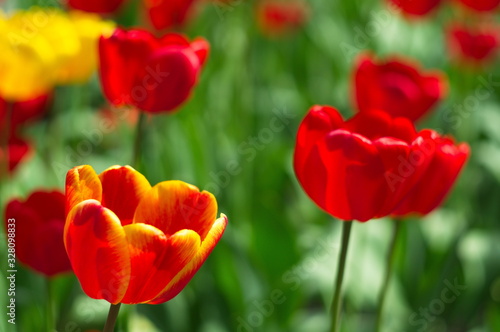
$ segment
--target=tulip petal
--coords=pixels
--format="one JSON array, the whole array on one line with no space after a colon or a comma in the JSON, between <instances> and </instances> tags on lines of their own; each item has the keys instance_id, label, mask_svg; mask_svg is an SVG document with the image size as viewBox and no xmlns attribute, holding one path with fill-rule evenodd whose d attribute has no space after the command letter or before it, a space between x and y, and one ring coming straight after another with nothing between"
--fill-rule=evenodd
<instances>
[{"instance_id":1,"label":"tulip petal","mask_svg":"<svg viewBox=\"0 0 500 332\"><path fill-rule=\"evenodd\" d=\"M100 1L78 0L68 0L68 6L79 10L88 12L105 14L106 13L112 13L116 11L122 4L125 0L112 0Z\"/></svg>"},{"instance_id":2,"label":"tulip petal","mask_svg":"<svg viewBox=\"0 0 500 332\"><path fill-rule=\"evenodd\" d=\"M164 288L196 255L200 247L201 243L199 235L195 232L191 230L182 230L168 238L159 230L151 225L141 224L133 224L125 227L131 255L132 270L130 286L122 302L130 304L137 303L145 303L150 301L157 296Z\"/></svg>"},{"instance_id":3,"label":"tulip petal","mask_svg":"<svg viewBox=\"0 0 500 332\"><path fill-rule=\"evenodd\" d=\"M64 208L65 202L65 198L64 194L58 191L47 192L43 191L36 191L31 194L26 201L25 206L37 212L40 217L45 220L54 219L64 219L65 215Z\"/></svg>"},{"instance_id":4,"label":"tulip petal","mask_svg":"<svg viewBox=\"0 0 500 332\"><path fill-rule=\"evenodd\" d=\"M129 166L114 166L109 168L98 176L102 184L102 199L101 204L115 213L121 221L123 226L131 223L137 206L144 195L151 187L146 178L141 174Z\"/></svg>"},{"instance_id":5,"label":"tulip petal","mask_svg":"<svg viewBox=\"0 0 500 332\"><path fill-rule=\"evenodd\" d=\"M453 141L445 138L440 138L437 134L432 135L433 131L430 136L433 140L434 146L431 146L434 150L428 166L418 182L412 188L393 212L394 215L405 215L411 213L417 213L423 215L427 214L440 205L448 193L466 162L470 153L470 147L466 144L454 145ZM428 139L427 135L430 131L423 131L422 136Z\"/></svg>"},{"instance_id":6,"label":"tulip petal","mask_svg":"<svg viewBox=\"0 0 500 332\"><path fill-rule=\"evenodd\" d=\"M157 297L147 303L154 304L159 304L168 301L176 296L188 283L203 264L220 239L224 232L228 221L226 216L222 214L220 218L216 220L206 237L201 244L196 254L184 268L178 273L175 276L159 294Z\"/></svg>"},{"instance_id":7,"label":"tulip petal","mask_svg":"<svg viewBox=\"0 0 500 332\"><path fill-rule=\"evenodd\" d=\"M306 161L312 153L313 154L317 155L317 152L312 151L313 147L331 131L338 129L343 125L343 119L337 110L328 106L322 106L316 105L311 108L300 126L297 136L297 146L294 153L294 167L301 183L307 183L299 178L307 173L302 171L305 166Z\"/></svg>"},{"instance_id":8,"label":"tulip petal","mask_svg":"<svg viewBox=\"0 0 500 332\"><path fill-rule=\"evenodd\" d=\"M150 299L154 296L143 298L143 291L149 278L156 276L156 270L159 262L164 255L168 242L168 240L164 233L153 226L145 224L131 224L124 227L125 234L127 239L129 249L131 266L130 283L126 293L122 301L123 303L132 304L144 302ZM164 280L158 279L154 281L161 284Z\"/></svg>"},{"instance_id":9,"label":"tulip petal","mask_svg":"<svg viewBox=\"0 0 500 332\"><path fill-rule=\"evenodd\" d=\"M190 46L197 56L202 67L205 63L207 58L210 51L210 45L206 39L199 37L194 39Z\"/></svg>"},{"instance_id":10,"label":"tulip petal","mask_svg":"<svg viewBox=\"0 0 500 332\"><path fill-rule=\"evenodd\" d=\"M153 113L173 110L180 106L189 96L198 78L200 67L200 63L197 56L190 48L177 46L174 45L169 47L159 49L154 52L147 59L146 65L139 69L135 85L143 87L143 94L140 98L136 98L133 102L139 109Z\"/></svg>"},{"instance_id":11,"label":"tulip petal","mask_svg":"<svg viewBox=\"0 0 500 332\"><path fill-rule=\"evenodd\" d=\"M387 196L387 188L383 175L385 170L377 148L373 143L362 136L343 130L336 130L328 135L325 141L326 146L322 155L325 164L328 169L328 177L325 181L327 188L336 188L326 192L326 211L344 220L353 220L366 221L376 216Z\"/></svg>"},{"instance_id":12,"label":"tulip petal","mask_svg":"<svg viewBox=\"0 0 500 332\"><path fill-rule=\"evenodd\" d=\"M160 38L159 44L162 47L169 45L173 45L184 46L188 47L190 44L188 39L184 35L176 33L169 33Z\"/></svg>"},{"instance_id":13,"label":"tulip petal","mask_svg":"<svg viewBox=\"0 0 500 332\"><path fill-rule=\"evenodd\" d=\"M183 25L185 23L189 16L193 6L194 0L145 0L144 3L148 11L150 20L153 26L158 30L178 27Z\"/></svg>"},{"instance_id":14,"label":"tulip petal","mask_svg":"<svg viewBox=\"0 0 500 332\"><path fill-rule=\"evenodd\" d=\"M109 37L101 37L99 43L100 65L100 74L103 91L109 101L117 106L126 104L135 105L135 101L142 98L140 94L139 90L144 89L144 82L136 83L136 78L139 71L145 70L146 60L154 49L157 47L158 42L151 33L139 29L128 31L120 29L116 29L113 35Z\"/></svg>"},{"instance_id":15,"label":"tulip petal","mask_svg":"<svg viewBox=\"0 0 500 332\"><path fill-rule=\"evenodd\" d=\"M101 183L97 175L91 166L84 165L82 166L74 167L73 169L69 170L66 176L66 214L69 213L74 206L83 201L89 199L94 199L101 202L102 196L102 188Z\"/></svg>"},{"instance_id":16,"label":"tulip petal","mask_svg":"<svg viewBox=\"0 0 500 332\"><path fill-rule=\"evenodd\" d=\"M131 264L126 235L116 215L111 211L102 206L97 200L87 200L73 207L67 217L64 233L65 246L74 271L81 284L82 288L87 295L95 299L104 299L113 304L120 303L127 289L130 279Z\"/></svg>"},{"instance_id":17,"label":"tulip petal","mask_svg":"<svg viewBox=\"0 0 500 332\"><path fill-rule=\"evenodd\" d=\"M184 229L189 229L198 233L202 241L203 241L210 230L216 218L217 208L217 203L213 195L205 191L200 192L198 188L181 181L166 181L158 184L145 194L138 206L134 218L134 223L146 223L156 227L162 231L168 236Z\"/></svg>"},{"instance_id":18,"label":"tulip petal","mask_svg":"<svg viewBox=\"0 0 500 332\"><path fill-rule=\"evenodd\" d=\"M349 131L357 133L371 140L375 140L382 137L393 137L401 140L410 143L416 138L417 133L411 121L402 117L393 118L389 113L377 110L369 110L371 111L360 112L358 113L344 124L343 128Z\"/></svg>"},{"instance_id":19,"label":"tulip petal","mask_svg":"<svg viewBox=\"0 0 500 332\"><path fill-rule=\"evenodd\" d=\"M12 225L7 222L11 218L15 220L16 257L23 263L38 272L50 277L57 274L71 271L71 266L64 248L63 239L63 232L65 220L65 197L61 192L57 191L48 192L44 191L36 191L31 194L25 202L17 200L13 200L8 203L5 213L6 219L5 218L6 225ZM11 226L7 226L9 230Z\"/></svg>"}]
</instances>

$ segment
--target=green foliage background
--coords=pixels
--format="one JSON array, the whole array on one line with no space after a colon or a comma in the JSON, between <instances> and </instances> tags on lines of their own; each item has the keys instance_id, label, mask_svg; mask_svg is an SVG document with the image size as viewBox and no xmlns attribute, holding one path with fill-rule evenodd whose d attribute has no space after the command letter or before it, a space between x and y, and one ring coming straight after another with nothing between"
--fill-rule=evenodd
<instances>
[{"instance_id":1,"label":"green foliage background","mask_svg":"<svg viewBox=\"0 0 500 332\"><path fill-rule=\"evenodd\" d=\"M457 11L449 4L430 19L409 23L379 0L311 0L311 19L302 30L280 39L266 37L257 29L253 1L239 0L225 5L207 1L185 32L191 37L202 35L210 41L212 48L209 60L192 98L176 114L155 116L148 121L142 142L139 169L153 184L168 179L179 179L213 192L219 201L219 211L229 215L229 225L221 241L198 274L176 299L161 305L124 306L116 331L221 331L326 331L329 321L326 309L330 302L340 240L340 223L321 211L303 193L293 174L292 157L296 130L307 109L315 103L336 106L347 117L354 113L350 95L350 82L353 60L357 52L368 49L379 55L399 54L415 58L426 68L443 69L449 77L449 96L418 128L436 128L472 145L472 156L453 191L443 206L427 217L406 219L397 246L396 265L385 310L385 331L500 331L500 70L497 62L481 73L454 67L447 54L443 26L455 17ZM107 107L96 76L85 86L57 87L54 107L46 118L27 129L26 133L36 145L36 153L11 179L2 181L2 208L13 197L25 197L34 189L63 188L66 170L77 165L90 163L99 173L111 165L131 163L135 129L121 120L113 130L105 130L97 110ZM372 331L375 322L376 302L383 275L392 229L392 220L380 219L354 225L347 267L342 331ZM55 278L51 284L58 321L57 331L83 331L102 328L108 307L106 302L88 299L73 275ZM20 266L17 276L17 325L8 325L5 313L0 316L0 331L43 331L47 314L45 279ZM438 314L425 317L420 310L435 310L448 281L465 285L465 289ZM6 305L6 246L3 232L1 236L0 283L2 307ZM137 3L131 2L118 21L130 26L135 19ZM474 99L477 89L482 89L480 77L491 81L488 98ZM5 8L27 8L35 2L6 0ZM82 149L82 142L90 143L90 151ZM279 130L274 129L276 116L280 119Z\"/></svg>"}]
</instances>

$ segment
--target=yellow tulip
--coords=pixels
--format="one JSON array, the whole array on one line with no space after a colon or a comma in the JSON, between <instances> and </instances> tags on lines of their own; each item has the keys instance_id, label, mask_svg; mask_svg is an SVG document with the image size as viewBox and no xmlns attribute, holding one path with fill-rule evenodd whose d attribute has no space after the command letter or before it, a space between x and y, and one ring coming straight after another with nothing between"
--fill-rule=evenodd
<instances>
[{"instance_id":1,"label":"yellow tulip","mask_svg":"<svg viewBox=\"0 0 500 332\"><path fill-rule=\"evenodd\" d=\"M88 80L95 71L97 67L98 59L98 44L101 34L107 37L112 34L115 28L114 22L102 20L99 15L87 13L79 11L73 11L69 13L69 17L72 22L78 36L79 44L78 52L70 57L66 62L62 64L59 70L57 79L59 83L82 83Z\"/></svg>"},{"instance_id":2,"label":"yellow tulip","mask_svg":"<svg viewBox=\"0 0 500 332\"><path fill-rule=\"evenodd\" d=\"M34 7L26 11L17 11L9 16L0 11L0 96L8 100L16 101L30 99L49 92L57 84L78 83L86 81L97 68L97 50L98 40L101 34L107 35L111 34L114 27L114 23L103 21L97 16L78 12L66 13L57 9L45 9Z\"/></svg>"}]
</instances>

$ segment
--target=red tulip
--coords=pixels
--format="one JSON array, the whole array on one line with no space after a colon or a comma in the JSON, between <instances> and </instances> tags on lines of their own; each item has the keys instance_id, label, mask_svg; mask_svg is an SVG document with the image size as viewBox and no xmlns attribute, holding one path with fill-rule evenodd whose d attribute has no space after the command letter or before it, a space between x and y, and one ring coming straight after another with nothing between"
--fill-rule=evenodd
<instances>
[{"instance_id":1,"label":"red tulip","mask_svg":"<svg viewBox=\"0 0 500 332\"><path fill-rule=\"evenodd\" d=\"M411 17L415 17L424 16L428 14L437 8L440 4L442 0L388 0L388 1L402 10L404 14Z\"/></svg>"},{"instance_id":2,"label":"red tulip","mask_svg":"<svg viewBox=\"0 0 500 332\"><path fill-rule=\"evenodd\" d=\"M469 145L463 143L456 146L452 138L440 138L436 132L429 130L423 130L420 135L424 137L432 139L435 143L434 150L429 166L419 181L410 191L399 204L395 211L392 212L393 215L402 216L413 213L424 215L429 213L441 204L458 176L466 161L470 153ZM411 171L410 167L407 171Z\"/></svg>"},{"instance_id":3,"label":"red tulip","mask_svg":"<svg viewBox=\"0 0 500 332\"><path fill-rule=\"evenodd\" d=\"M151 187L145 177L130 167L111 167L98 176L90 166L78 166L69 171L66 180L66 209L68 213L64 236L66 249L75 273L87 295L96 299L104 299L114 304L121 303L131 304L140 303L156 304L166 302L174 297L182 290L204 262L222 235L227 224L227 218L223 215L216 220L217 203L212 194L180 181L166 181Z\"/></svg>"},{"instance_id":4,"label":"red tulip","mask_svg":"<svg viewBox=\"0 0 500 332\"><path fill-rule=\"evenodd\" d=\"M500 4L500 0L458 0L460 3L470 9L480 12L486 12L495 10L499 5Z\"/></svg>"},{"instance_id":5,"label":"red tulip","mask_svg":"<svg viewBox=\"0 0 500 332\"><path fill-rule=\"evenodd\" d=\"M34 270L46 276L51 277L61 273L70 272L71 266L64 248L63 238L63 234L65 219L65 197L61 192L57 191L48 192L46 191L36 191L30 195L26 201L21 201L16 199L9 202L6 208L5 217L7 229L15 229L15 253L18 260L22 263Z\"/></svg>"},{"instance_id":6,"label":"red tulip","mask_svg":"<svg viewBox=\"0 0 500 332\"><path fill-rule=\"evenodd\" d=\"M338 111L328 106L313 106L299 127L294 157L294 169L300 183L311 199L321 208L333 216L343 220L353 220L365 221L390 214L406 199L413 202L411 196L416 196L417 186L427 186L440 191L433 196L438 197L449 189L450 181L440 184L431 182L431 167L435 167L436 160L443 164L445 169L457 169L458 164L455 158L448 159L444 152L455 149L466 150L464 145L455 148L452 144L427 131L417 133L411 121L405 118L394 118L382 111L370 111L359 113L349 120L344 121ZM431 204L417 204L408 206L417 211L425 211ZM431 200L435 204L438 199Z\"/></svg>"},{"instance_id":7,"label":"red tulip","mask_svg":"<svg viewBox=\"0 0 500 332\"><path fill-rule=\"evenodd\" d=\"M118 10L120 6L124 3L124 0L82 0L68 0L68 4L71 8L83 11L95 13L112 13Z\"/></svg>"},{"instance_id":8,"label":"red tulip","mask_svg":"<svg viewBox=\"0 0 500 332\"><path fill-rule=\"evenodd\" d=\"M500 45L500 39L497 27L484 26L471 28L457 24L453 24L447 31L448 44L451 56L460 63L466 65L477 66L485 64L494 58L495 54L497 53Z\"/></svg>"},{"instance_id":9,"label":"red tulip","mask_svg":"<svg viewBox=\"0 0 500 332\"><path fill-rule=\"evenodd\" d=\"M30 100L13 102L10 106L8 101L0 98L0 128L8 129L13 132L21 125L39 118L43 116L47 109L48 103L50 98L49 95L43 95ZM7 121L11 125L7 126ZM9 107L13 108L9 111Z\"/></svg>"},{"instance_id":10,"label":"red tulip","mask_svg":"<svg viewBox=\"0 0 500 332\"><path fill-rule=\"evenodd\" d=\"M147 9L151 22L155 28L159 30L164 29L169 29L183 26L186 22L191 14L196 0L145 0L145 5Z\"/></svg>"},{"instance_id":11,"label":"red tulip","mask_svg":"<svg viewBox=\"0 0 500 332\"><path fill-rule=\"evenodd\" d=\"M198 38L190 43L184 36L176 34L168 34L161 38L157 38L147 31L141 30L133 30L127 31L118 28L111 37L101 37L99 49L100 53L100 76L104 93L110 102L116 105L133 105L144 111L155 113L165 111L171 111L179 107L190 95L198 80L201 70L209 51L209 44L204 38Z\"/></svg>"},{"instance_id":12,"label":"red tulip","mask_svg":"<svg viewBox=\"0 0 500 332\"><path fill-rule=\"evenodd\" d=\"M282 35L295 30L303 26L307 21L309 12L307 3L297 0L292 1L274 0L262 0L258 3L257 12L258 22L262 31L267 34L273 36Z\"/></svg>"},{"instance_id":13,"label":"red tulip","mask_svg":"<svg viewBox=\"0 0 500 332\"><path fill-rule=\"evenodd\" d=\"M403 116L415 121L419 119L429 111L438 101L444 97L446 91L445 76L441 72L435 71L424 72L416 64L395 58L382 61L376 61L368 54L360 56L355 67L354 80L354 98L359 112L364 112L377 109L385 111L393 116Z\"/></svg>"},{"instance_id":14,"label":"red tulip","mask_svg":"<svg viewBox=\"0 0 500 332\"><path fill-rule=\"evenodd\" d=\"M7 167L7 171L10 173L14 172L21 162L25 160L28 156L31 149L28 143L24 140L16 136L11 136L7 141L7 146L0 146L0 177L4 176L5 164Z\"/></svg>"}]
</instances>

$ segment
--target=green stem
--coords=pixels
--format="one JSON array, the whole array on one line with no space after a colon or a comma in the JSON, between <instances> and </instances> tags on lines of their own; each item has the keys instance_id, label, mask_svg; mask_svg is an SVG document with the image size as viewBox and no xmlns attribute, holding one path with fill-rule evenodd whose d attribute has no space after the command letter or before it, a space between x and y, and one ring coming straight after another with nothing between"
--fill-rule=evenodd
<instances>
[{"instance_id":1,"label":"green stem","mask_svg":"<svg viewBox=\"0 0 500 332\"><path fill-rule=\"evenodd\" d=\"M136 129L133 154L132 161L132 167L138 169L140 168L141 154L142 147L143 143L144 129L146 122L147 116L144 111L143 113L141 110L139 117L136 128Z\"/></svg>"},{"instance_id":2,"label":"green stem","mask_svg":"<svg viewBox=\"0 0 500 332\"><path fill-rule=\"evenodd\" d=\"M351 221L343 221L342 235L341 250L338 257L338 267L336 281L334 287L334 294L331 307L331 327L330 331L334 332L338 331L340 319L342 286L348 248L351 230L353 222Z\"/></svg>"},{"instance_id":3,"label":"green stem","mask_svg":"<svg viewBox=\"0 0 500 332\"><path fill-rule=\"evenodd\" d=\"M111 304L108 315L106 323L104 327L103 332L113 332L118 315L120 309L121 303L119 303L115 305Z\"/></svg>"},{"instance_id":4,"label":"green stem","mask_svg":"<svg viewBox=\"0 0 500 332\"><path fill-rule=\"evenodd\" d=\"M398 220L394 220L395 225L389 250L384 281L380 292L377 310L376 323L376 332L382 331L382 323L383 309L386 298L392 272L396 255L396 250L395 250L397 242L401 228L402 221Z\"/></svg>"},{"instance_id":5,"label":"green stem","mask_svg":"<svg viewBox=\"0 0 500 332\"><path fill-rule=\"evenodd\" d=\"M46 317L47 319L46 324L47 322L47 331L50 332L55 331L55 327L54 322L55 322L54 311L54 305L52 293L52 280L49 278L45 278L46 289L47 311Z\"/></svg>"}]
</instances>

